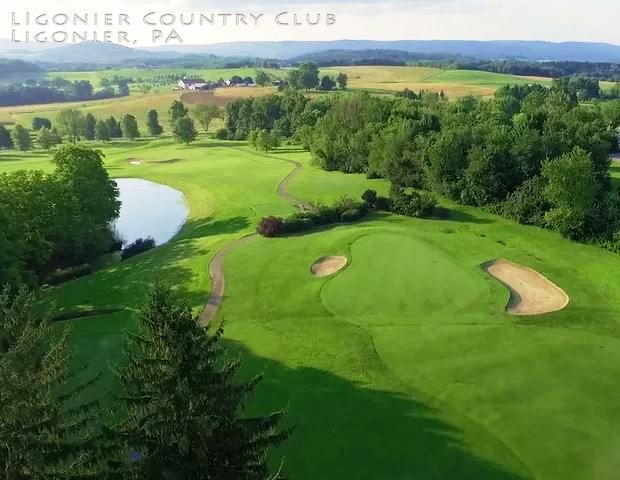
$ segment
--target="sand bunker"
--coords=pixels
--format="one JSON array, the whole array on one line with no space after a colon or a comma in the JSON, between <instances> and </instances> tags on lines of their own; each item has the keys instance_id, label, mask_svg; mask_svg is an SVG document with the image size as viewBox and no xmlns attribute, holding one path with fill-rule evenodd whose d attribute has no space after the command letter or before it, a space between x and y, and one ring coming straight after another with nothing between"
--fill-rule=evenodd
<instances>
[{"instance_id":1,"label":"sand bunker","mask_svg":"<svg viewBox=\"0 0 620 480\"><path fill-rule=\"evenodd\" d=\"M132 165L141 165L142 161L136 158L131 158L127 161Z\"/></svg>"},{"instance_id":2,"label":"sand bunker","mask_svg":"<svg viewBox=\"0 0 620 480\"><path fill-rule=\"evenodd\" d=\"M323 277L331 275L342 269L347 264L348 260L345 256L326 256L319 259L312 264L310 270L313 275L317 277Z\"/></svg>"},{"instance_id":3,"label":"sand bunker","mask_svg":"<svg viewBox=\"0 0 620 480\"><path fill-rule=\"evenodd\" d=\"M508 313L515 315L537 315L557 311L566 307L569 302L569 297L564 291L537 272L527 267L518 265L503 259L499 259L482 265L483 269L506 286L510 292L510 298L506 309Z\"/></svg>"}]
</instances>

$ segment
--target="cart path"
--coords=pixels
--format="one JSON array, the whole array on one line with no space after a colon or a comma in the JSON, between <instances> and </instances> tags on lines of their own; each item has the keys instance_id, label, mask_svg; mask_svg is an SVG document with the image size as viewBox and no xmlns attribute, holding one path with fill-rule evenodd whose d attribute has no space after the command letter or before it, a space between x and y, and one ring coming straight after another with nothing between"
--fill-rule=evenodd
<instances>
[{"instance_id":1,"label":"cart path","mask_svg":"<svg viewBox=\"0 0 620 480\"><path fill-rule=\"evenodd\" d=\"M224 298L225 288L225 279L223 271L224 260L229 253L250 240L258 234L256 233L250 233L230 243L220 250L212 259L209 265L209 273L211 280L211 291L200 317L199 321L201 325L208 325L210 321L214 318ZM294 168L278 185L276 192L278 196L292 203L297 207L302 208L308 208L308 204L290 194L287 189L290 182L299 172L303 167L302 163L292 160L257 153L256 154L273 160L274 158L292 164Z\"/></svg>"}]
</instances>

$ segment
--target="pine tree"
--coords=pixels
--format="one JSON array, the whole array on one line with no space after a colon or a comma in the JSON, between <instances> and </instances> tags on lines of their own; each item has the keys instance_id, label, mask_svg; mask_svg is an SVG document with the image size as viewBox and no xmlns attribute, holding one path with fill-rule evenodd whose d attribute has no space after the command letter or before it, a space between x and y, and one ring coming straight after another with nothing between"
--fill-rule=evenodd
<instances>
[{"instance_id":1,"label":"pine tree","mask_svg":"<svg viewBox=\"0 0 620 480\"><path fill-rule=\"evenodd\" d=\"M106 120L106 125L107 123L110 133L110 137L113 138L120 138L123 136L121 128L119 123L115 118L113 115Z\"/></svg>"},{"instance_id":2,"label":"pine tree","mask_svg":"<svg viewBox=\"0 0 620 480\"><path fill-rule=\"evenodd\" d=\"M178 100L172 101L169 111L170 123L174 123L177 120L188 115L188 110L182 102Z\"/></svg>"},{"instance_id":3,"label":"pine tree","mask_svg":"<svg viewBox=\"0 0 620 480\"><path fill-rule=\"evenodd\" d=\"M26 129L20 125L16 125L11 132L11 136L12 142L15 146L15 148L21 151L29 151L32 147L32 143L29 130Z\"/></svg>"},{"instance_id":4,"label":"pine tree","mask_svg":"<svg viewBox=\"0 0 620 480\"><path fill-rule=\"evenodd\" d=\"M107 122L102 120L98 120L95 129L95 139L99 141L105 142L111 139L111 133Z\"/></svg>"},{"instance_id":5,"label":"pine tree","mask_svg":"<svg viewBox=\"0 0 620 480\"><path fill-rule=\"evenodd\" d=\"M158 112L154 109L148 111L147 116L146 122L149 133L152 136L158 137L163 133L163 129L159 123L158 118Z\"/></svg>"},{"instance_id":6,"label":"pine tree","mask_svg":"<svg viewBox=\"0 0 620 480\"><path fill-rule=\"evenodd\" d=\"M41 318L33 313L33 296L24 289L12 296L7 288L0 292L0 466L3 478L22 480L30 479L109 478L112 469L120 468L121 463L107 460L118 458L114 441L100 429L101 420L98 401L83 401L82 397L97 379L81 382L77 373L68 371L69 353L69 329L65 329L58 335L45 318Z\"/></svg>"},{"instance_id":7,"label":"pine tree","mask_svg":"<svg viewBox=\"0 0 620 480\"><path fill-rule=\"evenodd\" d=\"M95 130L97 122L95 118L91 113L87 113L84 119L84 138L88 140L95 140Z\"/></svg>"},{"instance_id":8,"label":"pine tree","mask_svg":"<svg viewBox=\"0 0 620 480\"><path fill-rule=\"evenodd\" d=\"M0 149L3 148L9 149L13 147L13 142L11 138L10 132L8 131L4 125L0 125Z\"/></svg>"},{"instance_id":9,"label":"pine tree","mask_svg":"<svg viewBox=\"0 0 620 480\"><path fill-rule=\"evenodd\" d=\"M267 454L270 448L282 442L290 432L276 429L283 413L279 411L263 417L248 418L241 416L248 398L258 384L260 377L256 377L247 382L236 383L234 378L240 366L239 362L226 358L224 349L220 346L221 328L212 334L200 326L189 305L177 299L169 287L157 283L150 290L138 316L138 332L128 334L126 349L128 365L119 372L119 379L124 391L122 398L128 417L119 425L118 432L139 459L133 465L135 478L190 479L206 478L214 480L242 479L257 480L271 478L266 463Z\"/></svg>"}]
</instances>

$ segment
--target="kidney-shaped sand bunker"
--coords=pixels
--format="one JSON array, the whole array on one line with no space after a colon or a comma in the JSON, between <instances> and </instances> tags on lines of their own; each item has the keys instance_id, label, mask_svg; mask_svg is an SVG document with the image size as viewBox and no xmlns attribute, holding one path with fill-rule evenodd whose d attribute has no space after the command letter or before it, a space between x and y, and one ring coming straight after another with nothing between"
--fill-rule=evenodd
<instances>
[{"instance_id":1,"label":"kidney-shaped sand bunker","mask_svg":"<svg viewBox=\"0 0 620 480\"><path fill-rule=\"evenodd\" d=\"M534 270L508 261L504 259L498 259L481 265L485 271L505 285L510 290L510 298L506 310L509 314L518 315L534 315L548 313L560 310L566 307L569 302L569 297L562 289Z\"/></svg>"},{"instance_id":2,"label":"kidney-shaped sand bunker","mask_svg":"<svg viewBox=\"0 0 620 480\"><path fill-rule=\"evenodd\" d=\"M320 258L314 262L310 268L312 275L319 277L323 277L331 275L335 273L345 267L348 261L347 257L343 256L326 256Z\"/></svg>"}]
</instances>

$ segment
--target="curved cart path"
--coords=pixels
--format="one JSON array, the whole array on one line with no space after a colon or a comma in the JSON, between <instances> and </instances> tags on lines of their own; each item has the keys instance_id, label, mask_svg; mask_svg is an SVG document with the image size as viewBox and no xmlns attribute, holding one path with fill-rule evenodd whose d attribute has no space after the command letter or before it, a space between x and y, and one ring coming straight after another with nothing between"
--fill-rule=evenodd
<instances>
[{"instance_id":1,"label":"curved cart path","mask_svg":"<svg viewBox=\"0 0 620 480\"><path fill-rule=\"evenodd\" d=\"M228 254L257 235L256 233L251 233L232 242L224 247L214 256L209 265L209 272L211 279L211 291L204 308L200 316L200 323L205 326L214 318L224 298L225 286L225 279L223 271L224 260ZM296 161L288 159L278 159L294 165L294 169L279 183L276 192L280 197L292 203L299 208L307 208L308 204L290 194L287 190L289 183L299 172L303 168L302 164ZM261 154L256 154L271 159L275 157Z\"/></svg>"}]
</instances>

